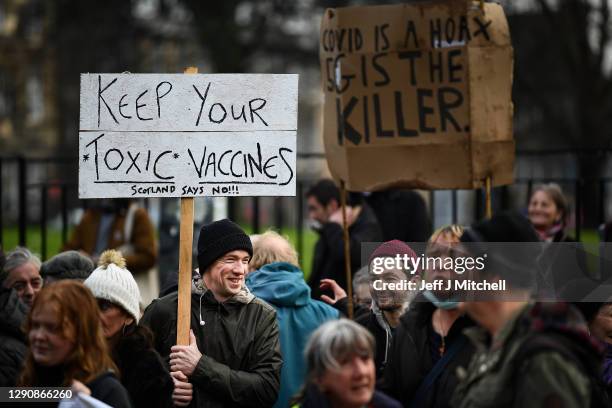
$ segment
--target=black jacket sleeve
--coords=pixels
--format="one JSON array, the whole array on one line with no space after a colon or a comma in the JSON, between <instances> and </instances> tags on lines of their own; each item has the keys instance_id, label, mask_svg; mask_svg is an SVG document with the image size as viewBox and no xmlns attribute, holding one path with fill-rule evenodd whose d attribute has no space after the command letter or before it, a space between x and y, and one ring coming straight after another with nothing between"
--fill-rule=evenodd
<instances>
[{"instance_id":1,"label":"black jacket sleeve","mask_svg":"<svg viewBox=\"0 0 612 408\"><path fill-rule=\"evenodd\" d=\"M353 303L353 320L357 321L368 317L370 312L370 308L360 304ZM348 296L339 300L331 306L337 309L341 313L343 317L348 317Z\"/></svg>"},{"instance_id":2,"label":"black jacket sleeve","mask_svg":"<svg viewBox=\"0 0 612 408\"><path fill-rule=\"evenodd\" d=\"M109 405L115 408L131 408L132 406L127 391L113 375L103 375L103 376L86 385L91 389L91 396L96 399Z\"/></svg>"},{"instance_id":3,"label":"black jacket sleeve","mask_svg":"<svg viewBox=\"0 0 612 408\"><path fill-rule=\"evenodd\" d=\"M218 395L233 406L272 406L277 399L280 385L280 372L282 364L279 336L279 331L275 313L265 313L258 325L261 329L255 336L256 340L253 345L249 364L249 370L234 370L210 357L203 355L190 379L197 386L202 387L212 394Z\"/></svg>"}]
</instances>

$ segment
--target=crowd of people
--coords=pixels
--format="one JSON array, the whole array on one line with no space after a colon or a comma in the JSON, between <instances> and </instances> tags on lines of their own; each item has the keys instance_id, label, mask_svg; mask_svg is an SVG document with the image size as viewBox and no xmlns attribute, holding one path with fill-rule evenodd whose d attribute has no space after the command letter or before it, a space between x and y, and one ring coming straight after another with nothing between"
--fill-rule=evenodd
<instances>
[{"instance_id":1,"label":"crowd of people","mask_svg":"<svg viewBox=\"0 0 612 408\"><path fill-rule=\"evenodd\" d=\"M566 232L568 206L558 185L544 185L534 189L526 213L504 212L470 226L448 225L431 232L422 198L417 193L383 192L370 195L351 194L347 204L347 227L351 243L352 283L346 280L340 192L332 180L322 180L305 193L309 215L318 236L310 275L307 281L294 248L286 238L273 231L249 237L239 225L225 218L202 226L197 243L197 265L192 278L189 345L177 345L178 292L171 289L150 301L143 300L142 285L135 277L154 266L156 255L148 221L134 221L145 215L124 202L116 204L104 202L90 210L64 251L44 262L22 246L0 255L0 387L72 387L75 397L114 407L477 407L612 407L612 302L576 302L556 296L588 271L579 251L562 253L550 243L573 242ZM493 291L475 301L458 292L455 281L465 276L442 264L412 268L391 264L381 273L371 267L381 261L419 258L414 241L422 241L425 255L448 261L485 246L492 267L468 271L474 283L504 279L509 298ZM485 245L498 242L531 243L519 258ZM555 274L555 269L569 265L578 269L573 275ZM376 242L371 253L363 254L361 243ZM402 214L401 222L393 222L393 213ZM353 297L346 295L350 283ZM385 200L392 204L386 212Z\"/></svg>"}]
</instances>

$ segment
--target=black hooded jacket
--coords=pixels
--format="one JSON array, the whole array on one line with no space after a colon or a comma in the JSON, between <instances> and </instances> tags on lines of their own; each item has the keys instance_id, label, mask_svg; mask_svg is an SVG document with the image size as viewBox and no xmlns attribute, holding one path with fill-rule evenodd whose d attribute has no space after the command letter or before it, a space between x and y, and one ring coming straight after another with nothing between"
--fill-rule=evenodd
<instances>
[{"instance_id":1,"label":"black hooded jacket","mask_svg":"<svg viewBox=\"0 0 612 408\"><path fill-rule=\"evenodd\" d=\"M22 365L25 359L27 348L24 334L21 329L22 324L28 312L26 305L21 301L14 290L3 288L0 291L0 386L5 387L14 386L21 371Z\"/></svg>"},{"instance_id":2,"label":"black hooded jacket","mask_svg":"<svg viewBox=\"0 0 612 408\"><path fill-rule=\"evenodd\" d=\"M343 289L347 290L347 285L344 258L344 249L343 230L340 224L333 222L325 223L319 233L320 237L315 246L311 274L308 281L311 291L311 296L318 300L321 294L319 287L320 279L334 279ZM368 205L364 203L354 223L349 226L351 269L354 274L361 266L361 242L376 242L382 240L382 232L373 210Z\"/></svg>"},{"instance_id":3,"label":"black hooded jacket","mask_svg":"<svg viewBox=\"0 0 612 408\"><path fill-rule=\"evenodd\" d=\"M433 338L434 335L431 320L436 307L421 295L411 303L409 311L403 315L395 332L388 361L384 371L381 389L390 396L401 402L405 407L409 407L418 390L420 385L435 365L432 352L438 345ZM466 340L463 346L449 363L425 395L422 401L421 407L449 407L451 398L458 381L456 374L456 368L460 366L467 366L475 350L473 345ZM450 328L445 339L446 351L450 348L453 343L463 336L462 330L475 324L466 316L460 316Z\"/></svg>"},{"instance_id":4,"label":"black hooded jacket","mask_svg":"<svg viewBox=\"0 0 612 408\"><path fill-rule=\"evenodd\" d=\"M197 341L198 348L202 356L189 380L195 386L191 407L265 407L274 405L279 392L282 361L280 349L279 329L274 308L261 300L255 297L244 287L241 292L220 304L208 289L193 289L191 300L191 326ZM171 347L176 344L177 304L178 297L176 292L153 301L145 311L142 323L150 327L155 337L155 348L167 362Z\"/></svg>"},{"instance_id":5,"label":"black hooded jacket","mask_svg":"<svg viewBox=\"0 0 612 408\"><path fill-rule=\"evenodd\" d=\"M134 407L172 407L172 394L174 387L172 379L161 358L153 347L151 333L147 327L137 326L133 332L122 337L118 342L113 351L113 359L119 370L121 383L127 390Z\"/></svg>"}]
</instances>

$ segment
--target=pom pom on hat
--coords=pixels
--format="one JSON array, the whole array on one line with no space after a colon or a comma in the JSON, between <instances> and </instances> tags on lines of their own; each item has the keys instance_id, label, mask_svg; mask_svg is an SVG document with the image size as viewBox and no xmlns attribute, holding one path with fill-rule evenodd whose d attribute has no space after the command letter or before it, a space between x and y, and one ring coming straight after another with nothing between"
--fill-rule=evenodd
<instances>
[{"instance_id":1,"label":"pom pom on hat","mask_svg":"<svg viewBox=\"0 0 612 408\"><path fill-rule=\"evenodd\" d=\"M122 255L119 251L115 250L105 250L101 255L98 262L98 266L106 269L110 264L114 264L120 268L125 269L126 265L126 262Z\"/></svg>"},{"instance_id":2,"label":"pom pom on hat","mask_svg":"<svg viewBox=\"0 0 612 408\"><path fill-rule=\"evenodd\" d=\"M84 282L96 298L107 300L123 308L138 323L140 316L140 307L139 309L140 295L139 289L130 271L125 268L126 264L125 260L119 251L113 250L106 250L101 255L98 264L99 265Z\"/></svg>"}]
</instances>

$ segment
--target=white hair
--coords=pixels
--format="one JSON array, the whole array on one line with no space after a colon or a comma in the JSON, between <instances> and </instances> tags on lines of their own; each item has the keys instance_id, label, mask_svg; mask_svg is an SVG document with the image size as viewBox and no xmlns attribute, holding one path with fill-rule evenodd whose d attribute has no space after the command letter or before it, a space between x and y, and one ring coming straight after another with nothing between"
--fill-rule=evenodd
<instances>
[{"instance_id":1,"label":"white hair","mask_svg":"<svg viewBox=\"0 0 612 408\"><path fill-rule=\"evenodd\" d=\"M8 275L11 271L19 267L28 263L31 263L39 270L41 266L41 261L38 256L34 255L31 251L24 247L16 247L15 249L9 252L6 256L6 260L0 275L0 281L3 281Z\"/></svg>"},{"instance_id":2,"label":"white hair","mask_svg":"<svg viewBox=\"0 0 612 408\"><path fill-rule=\"evenodd\" d=\"M348 319L343 318L341 319L328 321L319 327L311 336L305 348L305 354L308 370L308 377L312 380L320 377L329 370L340 370L340 361L354 354L362 355L373 356L374 344L374 338L364 327Z\"/></svg>"}]
</instances>

